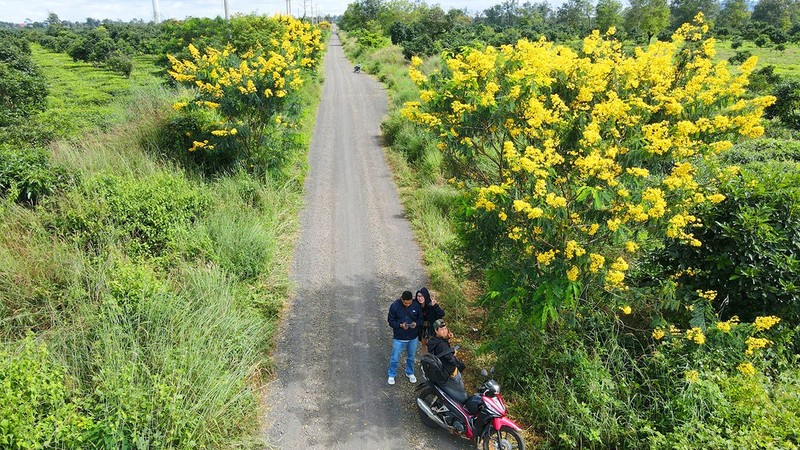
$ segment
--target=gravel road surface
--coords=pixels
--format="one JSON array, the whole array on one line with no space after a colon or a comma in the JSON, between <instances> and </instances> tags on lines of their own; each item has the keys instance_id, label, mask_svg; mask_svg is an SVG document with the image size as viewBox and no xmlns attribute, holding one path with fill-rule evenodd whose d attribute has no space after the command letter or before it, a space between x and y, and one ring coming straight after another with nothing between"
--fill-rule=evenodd
<instances>
[{"instance_id":1,"label":"gravel road surface","mask_svg":"<svg viewBox=\"0 0 800 450\"><path fill-rule=\"evenodd\" d=\"M387 97L384 88L367 73L356 74L345 57L338 36L333 33L325 59L325 81L309 156L310 170L306 180L305 206L300 219L300 232L290 273L296 289L277 339L275 358L277 376L263 397L267 413L265 437L272 446L283 449L447 449L470 448L470 443L439 429L426 428L420 423L414 404L414 387L403 374L402 361L396 386L385 383L392 336L386 320L389 304L405 290L416 291L426 280L419 249L405 215L383 153L380 124L386 113Z\"/></svg>"}]
</instances>

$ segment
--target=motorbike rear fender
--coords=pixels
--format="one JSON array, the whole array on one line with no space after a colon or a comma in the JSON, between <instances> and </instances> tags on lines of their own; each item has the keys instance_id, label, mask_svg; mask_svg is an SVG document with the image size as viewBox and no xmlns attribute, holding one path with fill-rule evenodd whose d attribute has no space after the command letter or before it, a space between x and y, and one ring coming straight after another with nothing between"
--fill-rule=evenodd
<instances>
[{"instance_id":1,"label":"motorbike rear fender","mask_svg":"<svg viewBox=\"0 0 800 450\"><path fill-rule=\"evenodd\" d=\"M495 430L500 430L504 425L515 430L521 431L521 428L508 417L500 417L498 418L493 418L492 425Z\"/></svg>"}]
</instances>

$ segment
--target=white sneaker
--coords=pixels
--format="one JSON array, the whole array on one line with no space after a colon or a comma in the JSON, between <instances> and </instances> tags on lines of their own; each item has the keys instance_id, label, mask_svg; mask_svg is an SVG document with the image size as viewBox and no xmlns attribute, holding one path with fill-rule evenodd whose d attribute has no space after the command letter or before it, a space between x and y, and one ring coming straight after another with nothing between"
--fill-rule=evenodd
<instances>
[{"instance_id":1,"label":"white sneaker","mask_svg":"<svg viewBox=\"0 0 800 450\"><path fill-rule=\"evenodd\" d=\"M388 377L388 379L387 381L389 385L394 385L395 383L395 377Z\"/></svg>"},{"instance_id":2,"label":"white sneaker","mask_svg":"<svg viewBox=\"0 0 800 450\"><path fill-rule=\"evenodd\" d=\"M412 384L417 382L417 379L413 373L412 375L408 375L408 380L409 378L410 383L413 383Z\"/></svg>"}]
</instances>

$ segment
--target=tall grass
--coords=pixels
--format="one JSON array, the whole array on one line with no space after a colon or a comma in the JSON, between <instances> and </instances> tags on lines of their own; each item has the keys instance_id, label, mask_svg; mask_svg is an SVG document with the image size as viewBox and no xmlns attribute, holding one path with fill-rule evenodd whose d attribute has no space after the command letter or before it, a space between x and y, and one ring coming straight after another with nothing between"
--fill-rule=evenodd
<instances>
[{"instance_id":1,"label":"tall grass","mask_svg":"<svg viewBox=\"0 0 800 450\"><path fill-rule=\"evenodd\" d=\"M57 164L65 165L84 174L89 174L103 172L136 176L152 175L174 158L165 157L178 148L162 148L160 141L161 130L165 127L172 114L171 105L177 98L175 93L160 86L138 88L131 92L128 99L122 99L116 107L123 110L119 117L121 122L108 131L93 131L69 140L60 140L52 145L52 160Z\"/></svg>"},{"instance_id":2,"label":"tall grass","mask_svg":"<svg viewBox=\"0 0 800 450\"><path fill-rule=\"evenodd\" d=\"M41 221L37 211L10 203L0 210L0 340L6 341L21 337L28 331L45 330L60 322L73 306L75 298L81 292L80 274L83 269L81 257L73 246L50 235Z\"/></svg>"},{"instance_id":3,"label":"tall grass","mask_svg":"<svg viewBox=\"0 0 800 450\"><path fill-rule=\"evenodd\" d=\"M55 447L138 448L261 448L258 427L258 391L269 370L268 349L289 288L288 269L307 168L305 158L321 89L318 81L308 83L301 99L300 132L291 137L290 163L280 171L255 174L239 171L205 174L185 156L186 150L165 138L173 112L170 105L180 94L162 87L148 70L127 80L37 48L36 54L54 85L49 113L39 118L64 138L52 145L52 160L70 174L70 181L35 207L23 207L6 200L0 208L0 341L9 354L23 354L16 366L33 372L20 378L32 377L42 360L51 361L46 370L64 384L53 388L66 393L59 408L42 409L38 402L20 406L14 396L0 396L0 411L40 411L37 421L60 424L62 411L73 411L68 433L53 437ZM21 337L32 330L39 344L49 349L45 356L28 357ZM29 416L14 417L30 425ZM33 448L43 448L47 442L38 441Z\"/></svg>"}]
</instances>

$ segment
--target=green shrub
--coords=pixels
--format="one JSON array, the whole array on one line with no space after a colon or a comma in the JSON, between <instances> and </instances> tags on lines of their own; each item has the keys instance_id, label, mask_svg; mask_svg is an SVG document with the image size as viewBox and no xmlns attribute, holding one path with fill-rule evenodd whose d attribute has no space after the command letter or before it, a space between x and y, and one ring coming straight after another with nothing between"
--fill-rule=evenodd
<instances>
[{"instance_id":1,"label":"green shrub","mask_svg":"<svg viewBox=\"0 0 800 450\"><path fill-rule=\"evenodd\" d=\"M56 210L52 220L62 233L76 237L79 243L86 248L102 248L105 244L119 240L131 255L140 255L157 257L169 255L168 249L185 248L185 243L178 242L182 231L190 226L203 214L208 203L207 195L182 177L167 173L158 173L152 176L138 179L109 176L100 176L88 180L76 190L69 193L67 201L53 205Z\"/></svg>"},{"instance_id":2,"label":"green shrub","mask_svg":"<svg viewBox=\"0 0 800 450\"><path fill-rule=\"evenodd\" d=\"M40 148L23 148L6 145L0 145L0 196L7 196L14 188L17 195L17 201L35 204L44 196L52 192L67 180L66 171L60 167L55 167L51 165L48 152Z\"/></svg>"},{"instance_id":3,"label":"green shrub","mask_svg":"<svg viewBox=\"0 0 800 450\"><path fill-rule=\"evenodd\" d=\"M780 75L775 74L775 65L767 65L751 73L749 80L748 90L749 90L760 95L768 94L772 94L774 87L780 83L782 79Z\"/></svg>"},{"instance_id":4,"label":"green shrub","mask_svg":"<svg viewBox=\"0 0 800 450\"><path fill-rule=\"evenodd\" d=\"M742 320L749 321L756 316L776 315L794 324L800 323L800 284L796 274L800 272L800 207L800 162L791 162L797 155L798 147L792 143L782 148L774 143L765 145L766 152L734 151L731 157L734 161L748 159L757 160L742 166L740 175L723 185L721 191L727 199L698 214L704 226L695 233L703 245L699 247L683 247L669 244L662 255L662 263L671 271L667 275L690 268L695 274L680 281L685 292L716 290L719 301L725 303L725 316L738 315ZM790 161L771 160L759 161L770 154Z\"/></svg>"},{"instance_id":5,"label":"green shrub","mask_svg":"<svg viewBox=\"0 0 800 450\"><path fill-rule=\"evenodd\" d=\"M0 29L0 39L3 43L0 49L0 127L4 127L14 124L18 120L29 116L45 109L48 92L47 81L31 58L27 42L19 36L7 30Z\"/></svg>"},{"instance_id":6,"label":"green shrub","mask_svg":"<svg viewBox=\"0 0 800 450\"><path fill-rule=\"evenodd\" d=\"M265 271L272 260L277 248L276 238L263 222L263 218L251 210L244 210L240 207L232 208L219 207L205 221L205 227L210 238L214 245L217 263L229 273L243 280L254 279Z\"/></svg>"},{"instance_id":7,"label":"green shrub","mask_svg":"<svg viewBox=\"0 0 800 450\"><path fill-rule=\"evenodd\" d=\"M22 343L21 349L17 354L0 350L0 447L7 449L84 448L84 434L92 427L92 419L83 413L80 406L71 399L64 368L51 361L46 345L36 345L32 333Z\"/></svg>"},{"instance_id":8,"label":"green shrub","mask_svg":"<svg viewBox=\"0 0 800 450\"><path fill-rule=\"evenodd\" d=\"M116 73L118 73L126 77L130 77L133 70L133 59L129 56L123 54L119 52L113 52L105 61L109 68Z\"/></svg>"},{"instance_id":9,"label":"green shrub","mask_svg":"<svg viewBox=\"0 0 800 450\"><path fill-rule=\"evenodd\" d=\"M747 141L738 144L727 152L724 156L725 163L739 165L744 165L756 162L778 161L787 162L800 162L800 142L791 140L771 139L760 139Z\"/></svg>"},{"instance_id":10,"label":"green shrub","mask_svg":"<svg viewBox=\"0 0 800 450\"><path fill-rule=\"evenodd\" d=\"M497 358L495 365L505 389L519 394L512 396L513 414L521 416L524 422L532 425L547 441L547 446L555 448L631 448L638 444L637 430L646 423L648 410L638 408L637 397L642 393L637 382L635 355L619 345L615 326L597 315L595 324L586 326L590 320L578 326L556 330L541 330L511 318L502 320L498 337L491 345Z\"/></svg>"},{"instance_id":11,"label":"green shrub","mask_svg":"<svg viewBox=\"0 0 800 450\"><path fill-rule=\"evenodd\" d=\"M796 130L800 130L800 81L791 79L783 82L777 85L772 93L776 98L776 102L765 109L765 114L767 118L777 117L788 127Z\"/></svg>"},{"instance_id":12,"label":"green shrub","mask_svg":"<svg viewBox=\"0 0 800 450\"><path fill-rule=\"evenodd\" d=\"M728 61L732 64L741 64L752 56L752 52L748 50L742 50L740 51L736 51L735 55L731 57Z\"/></svg>"}]
</instances>

